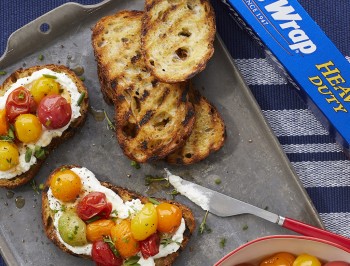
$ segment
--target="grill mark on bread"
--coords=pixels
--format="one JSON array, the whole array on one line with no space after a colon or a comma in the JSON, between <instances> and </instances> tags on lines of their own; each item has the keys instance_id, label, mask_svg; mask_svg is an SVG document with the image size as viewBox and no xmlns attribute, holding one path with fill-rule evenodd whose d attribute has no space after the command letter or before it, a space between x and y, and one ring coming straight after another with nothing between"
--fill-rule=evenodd
<instances>
[{"instance_id":1,"label":"grill mark on bread","mask_svg":"<svg viewBox=\"0 0 350 266\"><path fill-rule=\"evenodd\" d=\"M153 116L153 112L152 110L148 110L144 116L142 118L139 123L139 125L140 127L144 125L149 122L152 116Z\"/></svg>"},{"instance_id":2,"label":"grill mark on bread","mask_svg":"<svg viewBox=\"0 0 350 266\"><path fill-rule=\"evenodd\" d=\"M184 126L188 124L192 117L193 118L195 114L195 113L193 109L192 109L188 110L188 111L183 122L182 123Z\"/></svg>"}]
</instances>

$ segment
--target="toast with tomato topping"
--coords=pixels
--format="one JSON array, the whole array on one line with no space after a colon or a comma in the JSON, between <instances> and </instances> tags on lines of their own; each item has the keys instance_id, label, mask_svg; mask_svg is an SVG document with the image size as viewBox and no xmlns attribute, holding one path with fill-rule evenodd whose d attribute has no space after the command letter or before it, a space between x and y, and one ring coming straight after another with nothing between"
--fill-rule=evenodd
<instances>
[{"instance_id":1,"label":"toast with tomato topping","mask_svg":"<svg viewBox=\"0 0 350 266\"><path fill-rule=\"evenodd\" d=\"M195 118L193 106L189 101L188 96L189 87L187 82L170 84L162 83L152 76L147 69L141 51L141 21L144 13L140 11L121 11L113 15L102 18L93 28L92 41L95 55L98 65L98 72L101 85L101 89L105 99L115 104L116 135L121 148L126 156L135 161L142 163L162 159L181 146L191 133Z\"/></svg>"},{"instance_id":2,"label":"toast with tomato topping","mask_svg":"<svg viewBox=\"0 0 350 266\"><path fill-rule=\"evenodd\" d=\"M53 149L70 137L76 132L76 130L82 126L86 118L88 110L88 91L81 80L73 71L62 65L57 65L49 64L51 65L35 66L25 69L20 69L11 74L3 83L0 87L0 97L3 97L10 88L12 84L16 83L16 81L22 78L30 77L34 73L43 69L47 69L56 73L61 73L68 77L75 84L79 94L77 97L79 96L80 116L75 119L70 121L68 128L64 130L61 136L54 137L49 144L42 149L37 150L33 149L31 156L35 156L36 152L40 151L42 156L37 158L35 163L26 171L12 178L8 179L0 177L0 187L8 188L11 189L22 185L34 178L42 165L45 159ZM12 131L13 138L8 140L8 136L0 136L1 141L9 141L14 143L14 145L20 145L16 133ZM23 86L30 88L33 84L27 84ZM36 110L31 114L37 115ZM21 161L26 160L23 155ZM55 79L52 75L50 78ZM58 93L62 94L65 92L60 92ZM69 103L72 104L79 104L77 103Z\"/></svg>"},{"instance_id":3,"label":"toast with tomato topping","mask_svg":"<svg viewBox=\"0 0 350 266\"><path fill-rule=\"evenodd\" d=\"M55 216L57 211L50 209L50 196L55 188L53 184L57 181L57 174L68 169L86 169L79 166L71 165L65 165L54 170L47 180L42 195L42 218L45 232L48 238L57 246L62 250L72 255L88 259L92 259L92 256L88 254L79 254L75 253L66 246L55 226ZM163 199L153 199L161 203L169 203L177 206L181 210L183 218L185 222L185 229L183 235L183 241L177 244L180 246L178 250L163 257L157 258L154 259L155 265L159 266L172 265L175 260L186 246L191 236L195 229L195 220L192 211L187 207L177 202ZM100 185L111 190L121 198L123 202L139 199L143 205L150 202L149 198L146 197L135 192L112 184L107 182L100 182ZM77 213L82 209L79 203L83 202L86 196L80 194L73 202L71 207L67 204L63 212L67 212L67 208L73 208ZM90 186L88 181L84 180L84 185L88 187ZM124 253L122 250L118 250L119 255ZM129 243L129 239L125 239L124 243ZM116 220L111 215L108 219ZM111 237L112 241L116 241L115 238ZM83 193L87 193L82 187ZM93 187L96 188L96 183ZM131 217L127 217L126 220ZM118 225L116 221L116 227ZM89 224L88 220L86 223Z\"/></svg>"},{"instance_id":4,"label":"toast with tomato topping","mask_svg":"<svg viewBox=\"0 0 350 266\"><path fill-rule=\"evenodd\" d=\"M161 81L170 83L184 81L189 79L204 69L209 59L212 57L214 50L213 44L216 30L214 12L209 0L178 0L174 1L164 0L145 0L145 15L143 19L142 34L142 50L147 68L151 70L152 74Z\"/></svg>"}]
</instances>

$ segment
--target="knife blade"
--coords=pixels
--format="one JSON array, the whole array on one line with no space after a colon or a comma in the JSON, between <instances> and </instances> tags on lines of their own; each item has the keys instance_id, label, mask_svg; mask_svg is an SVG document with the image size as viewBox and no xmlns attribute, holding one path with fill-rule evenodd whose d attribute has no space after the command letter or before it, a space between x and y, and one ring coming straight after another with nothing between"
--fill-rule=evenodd
<instances>
[{"instance_id":1,"label":"knife blade","mask_svg":"<svg viewBox=\"0 0 350 266\"><path fill-rule=\"evenodd\" d=\"M350 249L350 239L316 227L291 218L285 217L268 211L218 192L199 185L189 181L185 180L178 176L174 175L165 169L168 181L172 184L177 191L202 208L203 210L208 211L216 216L225 217L233 216L243 214L251 214L298 233L304 235L326 240Z\"/></svg>"}]
</instances>

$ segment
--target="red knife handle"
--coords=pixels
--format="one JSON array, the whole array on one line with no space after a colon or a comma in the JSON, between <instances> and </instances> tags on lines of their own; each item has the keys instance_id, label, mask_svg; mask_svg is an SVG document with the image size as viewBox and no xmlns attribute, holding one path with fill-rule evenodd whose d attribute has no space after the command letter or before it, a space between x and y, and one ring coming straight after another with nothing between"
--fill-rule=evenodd
<instances>
[{"instance_id":1,"label":"red knife handle","mask_svg":"<svg viewBox=\"0 0 350 266\"><path fill-rule=\"evenodd\" d=\"M348 249L350 249L350 239L336 234L307 224L301 222L290 218L285 217L282 226L283 227L288 229L306 236L309 236L314 237L332 242L340 245L347 248Z\"/></svg>"}]
</instances>

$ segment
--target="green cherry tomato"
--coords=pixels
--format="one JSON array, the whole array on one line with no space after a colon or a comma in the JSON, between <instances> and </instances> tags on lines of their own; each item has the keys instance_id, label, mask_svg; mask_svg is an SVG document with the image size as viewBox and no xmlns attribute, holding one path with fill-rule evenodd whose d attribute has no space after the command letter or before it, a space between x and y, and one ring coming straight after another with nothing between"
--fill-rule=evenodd
<instances>
[{"instance_id":1,"label":"green cherry tomato","mask_svg":"<svg viewBox=\"0 0 350 266\"><path fill-rule=\"evenodd\" d=\"M63 241L72 246L82 246L88 243L87 239L86 238L86 225L75 213L71 212L66 212L61 215L61 216L58 221L58 230L60 235L63 240Z\"/></svg>"},{"instance_id":2,"label":"green cherry tomato","mask_svg":"<svg viewBox=\"0 0 350 266\"><path fill-rule=\"evenodd\" d=\"M293 266L321 266L321 262L314 256L307 254L300 254L296 259L293 264Z\"/></svg>"}]
</instances>

